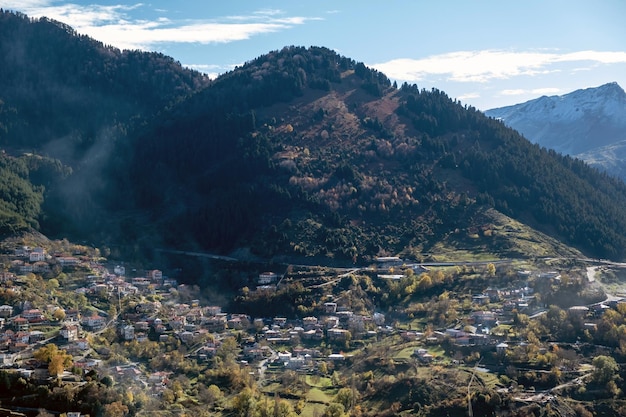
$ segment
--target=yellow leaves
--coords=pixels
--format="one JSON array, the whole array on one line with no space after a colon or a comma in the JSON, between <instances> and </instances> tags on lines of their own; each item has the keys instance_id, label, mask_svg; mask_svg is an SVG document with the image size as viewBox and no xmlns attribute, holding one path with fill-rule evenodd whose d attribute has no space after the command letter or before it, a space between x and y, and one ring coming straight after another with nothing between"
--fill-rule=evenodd
<instances>
[{"instance_id":1,"label":"yellow leaves","mask_svg":"<svg viewBox=\"0 0 626 417\"><path fill-rule=\"evenodd\" d=\"M48 363L48 369L50 374L54 376L58 376L62 374L64 370L72 365L73 357L69 354L67 354L65 350L61 350L54 344L48 344L34 352L34 358L43 363Z\"/></svg>"}]
</instances>

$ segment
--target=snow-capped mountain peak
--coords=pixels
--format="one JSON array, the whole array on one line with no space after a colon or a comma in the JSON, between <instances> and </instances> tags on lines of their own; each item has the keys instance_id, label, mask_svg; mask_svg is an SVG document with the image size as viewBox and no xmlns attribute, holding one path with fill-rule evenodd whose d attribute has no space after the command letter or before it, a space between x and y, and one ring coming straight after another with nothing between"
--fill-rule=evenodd
<instances>
[{"instance_id":1,"label":"snow-capped mountain peak","mask_svg":"<svg viewBox=\"0 0 626 417\"><path fill-rule=\"evenodd\" d=\"M626 139L626 93L615 81L595 88L582 89L560 96L545 96L516 105L489 110L485 112L488 116L500 119L507 125L517 130L533 142L566 154L575 155L615 143Z\"/></svg>"}]
</instances>

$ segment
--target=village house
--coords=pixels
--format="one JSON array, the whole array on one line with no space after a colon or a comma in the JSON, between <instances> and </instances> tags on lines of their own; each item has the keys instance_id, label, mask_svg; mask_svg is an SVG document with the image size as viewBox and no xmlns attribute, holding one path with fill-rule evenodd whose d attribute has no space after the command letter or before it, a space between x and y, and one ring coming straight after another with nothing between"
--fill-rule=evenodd
<instances>
[{"instance_id":1,"label":"village house","mask_svg":"<svg viewBox=\"0 0 626 417\"><path fill-rule=\"evenodd\" d=\"M17 257L26 257L28 256L30 252L30 248L27 246L20 246L22 247L15 248L14 251L14 256Z\"/></svg>"},{"instance_id":2,"label":"village house","mask_svg":"<svg viewBox=\"0 0 626 417\"><path fill-rule=\"evenodd\" d=\"M135 322L133 327L135 331L142 332L148 331L150 326L149 322L148 321L140 320L142 321L137 321Z\"/></svg>"},{"instance_id":3,"label":"village house","mask_svg":"<svg viewBox=\"0 0 626 417\"><path fill-rule=\"evenodd\" d=\"M41 341L45 339L45 335L42 331L36 330L30 332L28 342L29 344L33 344Z\"/></svg>"},{"instance_id":4,"label":"village house","mask_svg":"<svg viewBox=\"0 0 626 417\"><path fill-rule=\"evenodd\" d=\"M90 346L88 340L83 338L81 338L74 341L74 344L79 351L84 351L90 348Z\"/></svg>"},{"instance_id":5,"label":"village house","mask_svg":"<svg viewBox=\"0 0 626 417\"><path fill-rule=\"evenodd\" d=\"M334 328L327 330L327 335L329 340L332 341L342 342L348 340L350 333L348 330L337 328Z\"/></svg>"},{"instance_id":6,"label":"village house","mask_svg":"<svg viewBox=\"0 0 626 417\"><path fill-rule=\"evenodd\" d=\"M29 347L29 343L18 342L16 342L9 345L9 352L14 353L22 352L23 351Z\"/></svg>"},{"instance_id":7,"label":"village house","mask_svg":"<svg viewBox=\"0 0 626 417\"><path fill-rule=\"evenodd\" d=\"M123 365L115 367L115 371L118 379L136 382L137 380L142 374L141 370L136 367L138 366L134 365Z\"/></svg>"},{"instance_id":8,"label":"village house","mask_svg":"<svg viewBox=\"0 0 626 417\"><path fill-rule=\"evenodd\" d=\"M215 354L217 350L215 346L209 346L205 345L200 348L196 353L196 358L200 361L205 361L215 356Z\"/></svg>"},{"instance_id":9,"label":"village house","mask_svg":"<svg viewBox=\"0 0 626 417\"><path fill-rule=\"evenodd\" d=\"M205 315L214 316L215 316L222 313L221 308L220 306L207 306L202 308Z\"/></svg>"},{"instance_id":10,"label":"village house","mask_svg":"<svg viewBox=\"0 0 626 417\"><path fill-rule=\"evenodd\" d=\"M72 322L75 321L79 321L80 319L80 312L77 308L73 308L65 311L66 315L64 320Z\"/></svg>"},{"instance_id":11,"label":"village house","mask_svg":"<svg viewBox=\"0 0 626 417\"><path fill-rule=\"evenodd\" d=\"M183 329L185 324L186 324L186 320L185 316L175 316L170 318L168 322L168 326L171 330L175 331L179 331Z\"/></svg>"},{"instance_id":12,"label":"village house","mask_svg":"<svg viewBox=\"0 0 626 417\"><path fill-rule=\"evenodd\" d=\"M417 357L420 361L424 363L428 363L432 362L434 358L432 354L429 353L426 349L422 348L414 349L413 356Z\"/></svg>"},{"instance_id":13,"label":"village house","mask_svg":"<svg viewBox=\"0 0 626 417\"><path fill-rule=\"evenodd\" d=\"M8 318L12 316L13 314L13 307L8 305L1 305L0 308L0 317L3 318Z\"/></svg>"},{"instance_id":14,"label":"village house","mask_svg":"<svg viewBox=\"0 0 626 417\"><path fill-rule=\"evenodd\" d=\"M497 325L497 313L490 311L475 311L470 314L470 320L473 324L485 326L489 327L493 327Z\"/></svg>"},{"instance_id":15,"label":"village house","mask_svg":"<svg viewBox=\"0 0 626 417\"><path fill-rule=\"evenodd\" d=\"M298 356L294 357L292 356L289 361L285 364L286 368L292 370L299 370L303 368L307 365L307 358L303 356ZM310 363L310 358L309 361Z\"/></svg>"},{"instance_id":16,"label":"village house","mask_svg":"<svg viewBox=\"0 0 626 417\"><path fill-rule=\"evenodd\" d=\"M169 373L165 372L157 372L148 376L147 382L152 386L160 386L164 387L167 386Z\"/></svg>"},{"instance_id":17,"label":"village house","mask_svg":"<svg viewBox=\"0 0 626 417\"><path fill-rule=\"evenodd\" d=\"M352 311L346 310L341 310L340 308L340 311L337 311L336 316L339 318L340 322L345 323L349 322L349 320L353 317L354 313Z\"/></svg>"},{"instance_id":18,"label":"village house","mask_svg":"<svg viewBox=\"0 0 626 417\"><path fill-rule=\"evenodd\" d=\"M185 315L188 323L200 324L204 315L202 309L197 306L195 306Z\"/></svg>"},{"instance_id":19,"label":"village house","mask_svg":"<svg viewBox=\"0 0 626 417\"><path fill-rule=\"evenodd\" d=\"M311 317L306 317L302 319L304 330L308 330L315 329L318 323L318 319L319 318L310 316Z\"/></svg>"},{"instance_id":20,"label":"village house","mask_svg":"<svg viewBox=\"0 0 626 417\"><path fill-rule=\"evenodd\" d=\"M13 341L16 343L30 344L30 333L26 331L19 331L14 334Z\"/></svg>"},{"instance_id":21,"label":"village house","mask_svg":"<svg viewBox=\"0 0 626 417\"><path fill-rule=\"evenodd\" d=\"M87 317L82 318L81 325L91 331L96 331L101 330L105 327L106 323L106 318L99 316L96 312L92 315Z\"/></svg>"},{"instance_id":22,"label":"village house","mask_svg":"<svg viewBox=\"0 0 626 417\"><path fill-rule=\"evenodd\" d=\"M29 261L32 262L37 262L44 261L46 260L46 256L44 248L38 247L32 250L29 255Z\"/></svg>"},{"instance_id":23,"label":"village house","mask_svg":"<svg viewBox=\"0 0 626 417\"><path fill-rule=\"evenodd\" d=\"M375 260L377 269L387 270L398 267L402 266L404 262L401 258L397 257L377 257Z\"/></svg>"},{"instance_id":24,"label":"village house","mask_svg":"<svg viewBox=\"0 0 626 417\"><path fill-rule=\"evenodd\" d=\"M328 302L324 303L324 309L326 314L335 314L337 310L337 303L333 302Z\"/></svg>"},{"instance_id":25,"label":"village house","mask_svg":"<svg viewBox=\"0 0 626 417\"><path fill-rule=\"evenodd\" d=\"M250 326L250 317L244 314L232 314L228 322L228 328L232 329L241 330L248 329Z\"/></svg>"},{"instance_id":26,"label":"village house","mask_svg":"<svg viewBox=\"0 0 626 417\"><path fill-rule=\"evenodd\" d=\"M484 293L489 297L491 302L496 302L500 301L500 291L497 289L490 287L486 289Z\"/></svg>"},{"instance_id":27,"label":"village house","mask_svg":"<svg viewBox=\"0 0 626 417\"><path fill-rule=\"evenodd\" d=\"M135 335L135 327L129 324L125 325L123 325L120 329L120 333L123 340L128 341L130 341L134 339Z\"/></svg>"},{"instance_id":28,"label":"village house","mask_svg":"<svg viewBox=\"0 0 626 417\"><path fill-rule=\"evenodd\" d=\"M60 335L64 340L66 342L72 342L77 340L79 336L79 328L76 324L70 323L64 323L60 330Z\"/></svg>"},{"instance_id":29,"label":"village house","mask_svg":"<svg viewBox=\"0 0 626 417\"><path fill-rule=\"evenodd\" d=\"M144 277L136 277L131 279L131 284L139 289L139 291L143 292L147 291L148 288L151 284L150 280Z\"/></svg>"},{"instance_id":30,"label":"village house","mask_svg":"<svg viewBox=\"0 0 626 417\"><path fill-rule=\"evenodd\" d=\"M287 319L284 317L275 317L273 320L273 324L278 326L282 328L284 328L287 322Z\"/></svg>"},{"instance_id":31,"label":"village house","mask_svg":"<svg viewBox=\"0 0 626 417\"><path fill-rule=\"evenodd\" d=\"M99 367L101 363L101 360L90 358L84 358L84 359L74 362L74 366L81 369L87 370L94 369Z\"/></svg>"},{"instance_id":32,"label":"village house","mask_svg":"<svg viewBox=\"0 0 626 417\"><path fill-rule=\"evenodd\" d=\"M423 333L419 332L411 331L404 331L406 332L401 332L400 335L405 341L414 341L419 339L423 337Z\"/></svg>"},{"instance_id":33,"label":"village house","mask_svg":"<svg viewBox=\"0 0 626 417\"><path fill-rule=\"evenodd\" d=\"M502 342L497 345L496 346L496 353L501 356L507 355L506 354L507 351L509 347L508 343Z\"/></svg>"},{"instance_id":34,"label":"village house","mask_svg":"<svg viewBox=\"0 0 626 417\"><path fill-rule=\"evenodd\" d=\"M18 317L14 319L13 318L12 323L13 329L16 331L27 331L29 327L29 323L27 319L23 317Z\"/></svg>"},{"instance_id":35,"label":"village house","mask_svg":"<svg viewBox=\"0 0 626 417\"><path fill-rule=\"evenodd\" d=\"M176 279L170 278L164 278L163 280L162 287L165 288L176 288L178 285L178 283Z\"/></svg>"},{"instance_id":36,"label":"village house","mask_svg":"<svg viewBox=\"0 0 626 417\"><path fill-rule=\"evenodd\" d=\"M194 339L194 333L189 331L185 331L178 333L178 336L182 343L192 343Z\"/></svg>"},{"instance_id":37,"label":"village house","mask_svg":"<svg viewBox=\"0 0 626 417\"><path fill-rule=\"evenodd\" d=\"M338 353L333 353L328 355L328 359L331 361L336 362L344 361L345 359L345 355Z\"/></svg>"},{"instance_id":38,"label":"village house","mask_svg":"<svg viewBox=\"0 0 626 417\"><path fill-rule=\"evenodd\" d=\"M260 285L267 285L271 284L276 283L278 279L278 275L276 273L272 272L264 272L260 274L259 275L257 279L257 284Z\"/></svg>"},{"instance_id":39,"label":"village house","mask_svg":"<svg viewBox=\"0 0 626 417\"><path fill-rule=\"evenodd\" d=\"M226 314L222 313L217 315L203 318L203 326L208 330L214 332L220 332L225 330L227 325L227 318Z\"/></svg>"},{"instance_id":40,"label":"village house","mask_svg":"<svg viewBox=\"0 0 626 417\"><path fill-rule=\"evenodd\" d=\"M336 316L328 316L324 318L323 317L323 322L324 326L328 329L333 328L339 326L340 321L338 317Z\"/></svg>"},{"instance_id":41,"label":"village house","mask_svg":"<svg viewBox=\"0 0 626 417\"><path fill-rule=\"evenodd\" d=\"M38 273L42 274L50 271L50 267L48 263L44 261L39 261L32 264L32 269L34 273Z\"/></svg>"},{"instance_id":42,"label":"village house","mask_svg":"<svg viewBox=\"0 0 626 417\"><path fill-rule=\"evenodd\" d=\"M580 317L585 317L588 313L590 309L588 308L590 307L582 306L573 306L568 309L568 313L573 316Z\"/></svg>"},{"instance_id":43,"label":"village house","mask_svg":"<svg viewBox=\"0 0 626 417\"><path fill-rule=\"evenodd\" d=\"M480 305L484 305L489 303L491 299L488 295L484 294L477 294L472 296L472 302L475 304Z\"/></svg>"},{"instance_id":44,"label":"village house","mask_svg":"<svg viewBox=\"0 0 626 417\"><path fill-rule=\"evenodd\" d=\"M158 270L154 269L156 270L151 270L147 272L147 277L154 283L161 284L163 280L163 276L162 271Z\"/></svg>"},{"instance_id":45,"label":"village house","mask_svg":"<svg viewBox=\"0 0 626 417\"><path fill-rule=\"evenodd\" d=\"M72 267L76 266L80 264L80 260L77 258L69 256L61 256L63 257L58 257L56 258L58 263L63 267Z\"/></svg>"},{"instance_id":46,"label":"village house","mask_svg":"<svg viewBox=\"0 0 626 417\"><path fill-rule=\"evenodd\" d=\"M30 323L35 323L40 322L44 320L44 316L42 312L38 309L28 309L30 310L23 311L21 315L24 318Z\"/></svg>"},{"instance_id":47,"label":"village house","mask_svg":"<svg viewBox=\"0 0 626 417\"><path fill-rule=\"evenodd\" d=\"M374 323L378 326L383 326L385 323L385 315L381 313L377 312L376 311L373 315L373 319Z\"/></svg>"}]
</instances>

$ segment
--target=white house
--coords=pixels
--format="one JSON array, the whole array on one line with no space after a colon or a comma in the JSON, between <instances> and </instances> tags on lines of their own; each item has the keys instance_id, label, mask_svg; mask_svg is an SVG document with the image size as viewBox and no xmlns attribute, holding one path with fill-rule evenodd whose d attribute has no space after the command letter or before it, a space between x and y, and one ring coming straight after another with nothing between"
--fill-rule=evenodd
<instances>
[{"instance_id":1,"label":"white house","mask_svg":"<svg viewBox=\"0 0 626 417\"><path fill-rule=\"evenodd\" d=\"M274 283L278 280L278 276L276 273L272 272L264 272L260 274L259 273L258 279L257 281L258 285L266 285Z\"/></svg>"}]
</instances>

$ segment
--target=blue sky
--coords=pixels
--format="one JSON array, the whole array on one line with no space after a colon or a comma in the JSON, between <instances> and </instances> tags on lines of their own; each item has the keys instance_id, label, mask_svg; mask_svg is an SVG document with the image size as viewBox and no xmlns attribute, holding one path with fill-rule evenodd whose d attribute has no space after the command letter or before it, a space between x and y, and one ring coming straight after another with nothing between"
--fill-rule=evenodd
<instances>
[{"instance_id":1,"label":"blue sky","mask_svg":"<svg viewBox=\"0 0 626 417\"><path fill-rule=\"evenodd\" d=\"M560 95L582 88L595 87L615 80L626 89L626 0L526 0L522 1L480 0L341 1L203 0L153 0L143 3L106 0L78 1L43 0L0 0L0 8L24 12L31 17L45 16L67 23L81 33L122 49L137 49L162 52L188 66L215 76L268 52L288 45L307 46L324 46L381 71L394 81L416 83L421 88L438 88L452 97L482 110L518 103L544 95Z\"/></svg>"}]
</instances>

